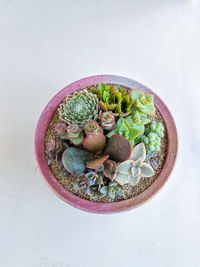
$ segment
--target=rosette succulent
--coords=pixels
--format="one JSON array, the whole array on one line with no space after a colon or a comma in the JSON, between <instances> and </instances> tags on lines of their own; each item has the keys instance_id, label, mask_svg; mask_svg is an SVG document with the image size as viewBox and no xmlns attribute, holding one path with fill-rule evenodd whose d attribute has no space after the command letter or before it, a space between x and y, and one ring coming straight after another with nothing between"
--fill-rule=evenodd
<instances>
[{"instance_id":1,"label":"rosette succulent","mask_svg":"<svg viewBox=\"0 0 200 267\"><path fill-rule=\"evenodd\" d=\"M58 137L55 138L51 138L47 141L46 146L45 154L46 154L47 161L48 165L50 165L53 159L58 159L58 155L60 155L63 150L69 146Z\"/></svg>"},{"instance_id":2,"label":"rosette succulent","mask_svg":"<svg viewBox=\"0 0 200 267\"><path fill-rule=\"evenodd\" d=\"M75 146L77 146L81 145L82 141L84 140L84 136L82 128L77 124L71 124L67 126L66 131L66 138L70 140Z\"/></svg>"},{"instance_id":3,"label":"rosette succulent","mask_svg":"<svg viewBox=\"0 0 200 267\"><path fill-rule=\"evenodd\" d=\"M110 131L116 128L115 117L112 111L106 111L108 112L103 112L101 115L100 119L102 128L106 130Z\"/></svg>"},{"instance_id":4,"label":"rosette succulent","mask_svg":"<svg viewBox=\"0 0 200 267\"><path fill-rule=\"evenodd\" d=\"M58 122L57 124L56 122L55 129L55 134L56 136L60 136L62 139L66 139L66 135L67 127L66 123L62 122Z\"/></svg>"},{"instance_id":5,"label":"rosette succulent","mask_svg":"<svg viewBox=\"0 0 200 267\"><path fill-rule=\"evenodd\" d=\"M89 121L84 124L84 130L86 135L90 134L91 133L103 133L103 130L102 129L98 124L96 120L91 120L93 121Z\"/></svg>"},{"instance_id":6,"label":"rosette succulent","mask_svg":"<svg viewBox=\"0 0 200 267\"><path fill-rule=\"evenodd\" d=\"M131 95L132 102L135 110L138 110L139 112L146 113L152 115L155 113L154 100L154 96L149 94L145 94L141 91L137 90L132 90Z\"/></svg>"},{"instance_id":7,"label":"rosette succulent","mask_svg":"<svg viewBox=\"0 0 200 267\"><path fill-rule=\"evenodd\" d=\"M129 184L132 186L134 186L140 181L141 177L145 177L144 178L153 176L154 175L154 171L152 167L144 161L146 156L146 152L145 147L143 143L138 143L140 144L136 145L132 151L131 155L129 159L117 165L117 175L115 179L120 185Z\"/></svg>"},{"instance_id":8,"label":"rosette succulent","mask_svg":"<svg viewBox=\"0 0 200 267\"><path fill-rule=\"evenodd\" d=\"M112 199L113 199L117 196L124 196L124 192L123 192L122 188L120 188L118 183L114 182L110 182L109 184L102 187L101 186L100 193L104 196L108 196Z\"/></svg>"},{"instance_id":9,"label":"rosette succulent","mask_svg":"<svg viewBox=\"0 0 200 267\"><path fill-rule=\"evenodd\" d=\"M58 110L59 112L59 116L61 120L66 122L69 124L77 124L81 126L83 126L87 121L96 120L98 117L99 110L98 99L96 95L92 93L87 91L87 89L82 89L84 90L77 91L72 95L67 95L66 99L63 102L60 106Z\"/></svg>"}]
</instances>

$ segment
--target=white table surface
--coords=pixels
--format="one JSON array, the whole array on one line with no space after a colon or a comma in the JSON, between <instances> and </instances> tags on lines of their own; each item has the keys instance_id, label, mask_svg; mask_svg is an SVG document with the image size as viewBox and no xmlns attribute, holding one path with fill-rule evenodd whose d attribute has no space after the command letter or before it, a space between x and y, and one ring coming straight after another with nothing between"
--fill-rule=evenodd
<instances>
[{"instance_id":1,"label":"white table surface","mask_svg":"<svg viewBox=\"0 0 200 267\"><path fill-rule=\"evenodd\" d=\"M0 0L0 116L1 120L0 145L0 267L130 267L134 266L149 267L196 267L200 265L200 108L200 1L163 0L106 0L87 1L47 0ZM35 128L39 117L45 105L57 92L68 84L81 78L96 74L118 74L138 80L151 88L165 101L174 116L179 134L179 154L175 170L168 183L154 199L137 209L126 213L111 215L99 215L83 212L68 205L58 198L47 186L41 177L35 160L33 144Z\"/></svg>"}]
</instances>

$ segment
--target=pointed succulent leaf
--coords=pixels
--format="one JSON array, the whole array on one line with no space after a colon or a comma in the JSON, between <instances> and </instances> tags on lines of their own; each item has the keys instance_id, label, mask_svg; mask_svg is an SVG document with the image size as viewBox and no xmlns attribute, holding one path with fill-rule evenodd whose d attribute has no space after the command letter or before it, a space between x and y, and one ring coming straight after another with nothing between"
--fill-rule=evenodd
<instances>
[{"instance_id":1,"label":"pointed succulent leaf","mask_svg":"<svg viewBox=\"0 0 200 267\"><path fill-rule=\"evenodd\" d=\"M138 90L132 90L131 93L131 97L134 102L136 100L144 93Z\"/></svg>"},{"instance_id":2,"label":"pointed succulent leaf","mask_svg":"<svg viewBox=\"0 0 200 267\"><path fill-rule=\"evenodd\" d=\"M130 143L127 139L120 135L116 134L114 134L114 135L110 137L107 147L105 151L105 155L106 154L111 156L109 157L118 162L121 162L126 160L130 157L131 151L131 147Z\"/></svg>"},{"instance_id":3,"label":"pointed succulent leaf","mask_svg":"<svg viewBox=\"0 0 200 267\"><path fill-rule=\"evenodd\" d=\"M96 180L96 184L100 185L104 184L103 179L103 175L98 175L97 179Z\"/></svg>"},{"instance_id":4,"label":"pointed succulent leaf","mask_svg":"<svg viewBox=\"0 0 200 267\"><path fill-rule=\"evenodd\" d=\"M141 174L141 169L140 168L132 167L131 169L131 173L133 177L135 177Z\"/></svg>"},{"instance_id":5,"label":"pointed succulent leaf","mask_svg":"<svg viewBox=\"0 0 200 267\"><path fill-rule=\"evenodd\" d=\"M104 162L105 161L109 158L109 155L106 155L101 157L88 162L87 161L86 167L92 169L98 170L99 168Z\"/></svg>"},{"instance_id":6,"label":"pointed succulent leaf","mask_svg":"<svg viewBox=\"0 0 200 267\"><path fill-rule=\"evenodd\" d=\"M132 160L127 160L121 163L117 166L117 171L121 172L120 173L128 175L130 171L130 170L134 165L134 161Z\"/></svg>"},{"instance_id":7,"label":"pointed succulent leaf","mask_svg":"<svg viewBox=\"0 0 200 267\"><path fill-rule=\"evenodd\" d=\"M138 168L142 166L143 160L142 162L142 158L139 158L136 162L135 160L135 165L134 166Z\"/></svg>"},{"instance_id":8,"label":"pointed succulent leaf","mask_svg":"<svg viewBox=\"0 0 200 267\"><path fill-rule=\"evenodd\" d=\"M142 160L143 161L144 161L146 156L146 150L144 144L145 143L140 143L136 145L133 149L131 153L130 159L135 160L133 161L137 161L140 157Z\"/></svg>"},{"instance_id":9,"label":"pointed succulent leaf","mask_svg":"<svg viewBox=\"0 0 200 267\"><path fill-rule=\"evenodd\" d=\"M82 143L85 148L90 151L95 152L101 152L103 150L106 140L106 136L101 133L92 133L88 135L87 135L83 141Z\"/></svg>"},{"instance_id":10,"label":"pointed succulent leaf","mask_svg":"<svg viewBox=\"0 0 200 267\"><path fill-rule=\"evenodd\" d=\"M69 147L71 148L67 148L63 153L62 158L62 163L65 169L70 173L74 175L76 175L85 171L86 167L85 166L87 161L90 160L94 159L94 155L91 152L74 147Z\"/></svg>"},{"instance_id":11,"label":"pointed succulent leaf","mask_svg":"<svg viewBox=\"0 0 200 267\"><path fill-rule=\"evenodd\" d=\"M116 181L121 185L127 184L129 182L130 176L125 174L119 173L118 173L115 179L115 181Z\"/></svg>"},{"instance_id":12,"label":"pointed succulent leaf","mask_svg":"<svg viewBox=\"0 0 200 267\"><path fill-rule=\"evenodd\" d=\"M152 167L146 163L144 162L140 168L141 169L141 173L142 177L150 177L154 175L155 173Z\"/></svg>"},{"instance_id":13,"label":"pointed succulent leaf","mask_svg":"<svg viewBox=\"0 0 200 267\"><path fill-rule=\"evenodd\" d=\"M134 177L135 176L130 176L129 183L132 187L133 186L137 185L137 184L140 180L141 179L141 175L136 176Z\"/></svg>"}]
</instances>

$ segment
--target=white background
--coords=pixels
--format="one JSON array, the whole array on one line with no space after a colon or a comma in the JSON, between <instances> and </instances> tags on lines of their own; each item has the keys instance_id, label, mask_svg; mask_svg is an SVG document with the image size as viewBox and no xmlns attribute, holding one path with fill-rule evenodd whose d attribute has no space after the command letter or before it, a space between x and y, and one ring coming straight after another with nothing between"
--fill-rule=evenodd
<instances>
[{"instance_id":1,"label":"white background","mask_svg":"<svg viewBox=\"0 0 200 267\"><path fill-rule=\"evenodd\" d=\"M50 0L0 0L0 116L1 120L0 143L0 267L130 267L134 266L149 267L200 267L200 123L199 117L200 97L200 2L192 0L123 0L119 1L109 0L84 1ZM165 101L174 116L179 134L179 154L175 170L168 183L154 199L137 209L126 213L111 215L99 215L86 213L71 207L55 196L42 179L35 160L33 147L34 133L38 118L46 104L57 92L68 84L81 78L97 74L118 74L138 80L151 88Z\"/></svg>"}]
</instances>

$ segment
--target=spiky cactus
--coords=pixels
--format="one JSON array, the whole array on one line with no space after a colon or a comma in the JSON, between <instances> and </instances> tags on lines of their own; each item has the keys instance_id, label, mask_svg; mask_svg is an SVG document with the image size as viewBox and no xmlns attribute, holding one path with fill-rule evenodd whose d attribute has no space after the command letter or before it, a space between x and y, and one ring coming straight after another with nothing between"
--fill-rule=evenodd
<instances>
[{"instance_id":1,"label":"spiky cactus","mask_svg":"<svg viewBox=\"0 0 200 267\"><path fill-rule=\"evenodd\" d=\"M99 110L98 99L96 95L90 92L89 93L86 89L82 89L84 90L77 91L72 95L67 95L66 99L63 102L60 106L58 110L59 110L59 116L61 120L66 122L69 124L77 124L81 126L83 126L87 121L96 120L98 117Z\"/></svg>"}]
</instances>

